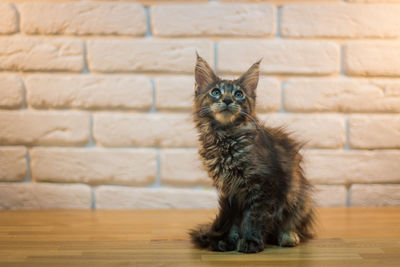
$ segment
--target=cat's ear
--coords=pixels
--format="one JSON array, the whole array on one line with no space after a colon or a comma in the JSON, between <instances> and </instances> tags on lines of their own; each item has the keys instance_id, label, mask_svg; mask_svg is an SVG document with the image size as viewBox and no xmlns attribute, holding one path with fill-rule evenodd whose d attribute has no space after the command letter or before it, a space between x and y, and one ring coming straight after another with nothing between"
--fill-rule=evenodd
<instances>
[{"instance_id":1,"label":"cat's ear","mask_svg":"<svg viewBox=\"0 0 400 267\"><path fill-rule=\"evenodd\" d=\"M197 51L196 53L197 59L195 68L195 72L196 90L204 90L208 88L211 84L216 82L217 80L218 82L218 78L206 61L198 55Z\"/></svg>"},{"instance_id":2,"label":"cat's ear","mask_svg":"<svg viewBox=\"0 0 400 267\"><path fill-rule=\"evenodd\" d=\"M253 96L255 96L255 92L258 84L259 78L259 68L261 61L262 60L259 60L250 67L238 80L239 84L243 86L246 90L249 93Z\"/></svg>"}]
</instances>

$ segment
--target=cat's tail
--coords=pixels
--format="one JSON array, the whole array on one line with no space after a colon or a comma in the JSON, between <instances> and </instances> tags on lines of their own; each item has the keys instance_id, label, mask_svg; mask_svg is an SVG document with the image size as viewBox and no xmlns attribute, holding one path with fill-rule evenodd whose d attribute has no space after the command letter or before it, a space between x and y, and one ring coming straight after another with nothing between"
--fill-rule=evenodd
<instances>
[{"instance_id":1,"label":"cat's tail","mask_svg":"<svg viewBox=\"0 0 400 267\"><path fill-rule=\"evenodd\" d=\"M196 229L189 230L189 234L194 245L200 248L207 248L210 246L211 240L210 236L211 228L211 223L207 224L204 224L198 225Z\"/></svg>"},{"instance_id":2,"label":"cat's tail","mask_svg":"<svg viewBox=\"0 0 400 267\"><path fill-rule=\"evenodd\" d=\"M194 245L199 248L211 248L215 241L220 239L222 234L213 230L212 229L212 223L207 223L209 224L204 224L198 225L196 229L189 230L189 234Z\"/></svg>"}]
</instances>

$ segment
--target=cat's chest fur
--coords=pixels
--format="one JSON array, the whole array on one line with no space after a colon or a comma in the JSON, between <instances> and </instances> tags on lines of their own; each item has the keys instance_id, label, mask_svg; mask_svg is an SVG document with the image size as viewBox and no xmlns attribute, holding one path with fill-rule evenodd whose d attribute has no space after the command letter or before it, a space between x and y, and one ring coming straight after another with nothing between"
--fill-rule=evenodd
<instances>
[{"instance_id":1,"label":"cat's chest fur","mask_svg":"<svg viewBox=\"0 0 400 267\"><path fill-rule=\"evenodd\" d=\"M204 165L215 184L220 191L225 186L241 183L250 164L252 147L253 146L251 133L247 131L241 131L228 134L216 134L212 136L205 136L202 141L200 152L201 157L202 156Z\"/></svg>"}]
</instances>

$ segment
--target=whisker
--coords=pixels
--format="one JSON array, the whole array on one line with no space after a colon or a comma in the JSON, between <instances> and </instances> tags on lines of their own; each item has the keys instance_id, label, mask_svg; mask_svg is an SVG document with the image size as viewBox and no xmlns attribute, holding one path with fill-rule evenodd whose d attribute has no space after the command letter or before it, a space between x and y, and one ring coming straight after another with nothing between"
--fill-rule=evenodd
<instances>
[{"instance_id":1,"label":"whisker","mask_svg":"<svg viewBox=\"0 0 400 267\"><path fill-rule=\"evenodd\" d=\"M201 108L197 113L199 117L203 117L209 114L211 111L210 107L206 106L208 107Z\"/></svg>"}]
</instances>

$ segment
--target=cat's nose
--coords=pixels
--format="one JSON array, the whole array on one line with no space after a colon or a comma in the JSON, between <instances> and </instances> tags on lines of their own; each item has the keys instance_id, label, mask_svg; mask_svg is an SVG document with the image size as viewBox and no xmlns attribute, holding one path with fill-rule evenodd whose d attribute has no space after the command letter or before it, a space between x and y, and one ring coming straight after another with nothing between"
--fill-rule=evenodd
<instances>
[{"instance_id":1,"label":"cat's nose","mask_svg":"<svg viewBox=\"0 0 400 267\"><path fill-rule=\"evenodd\" d=\"M230 98L225 98L223 101L227 106L233 102Z\"/></svg>"}]
</instances>

